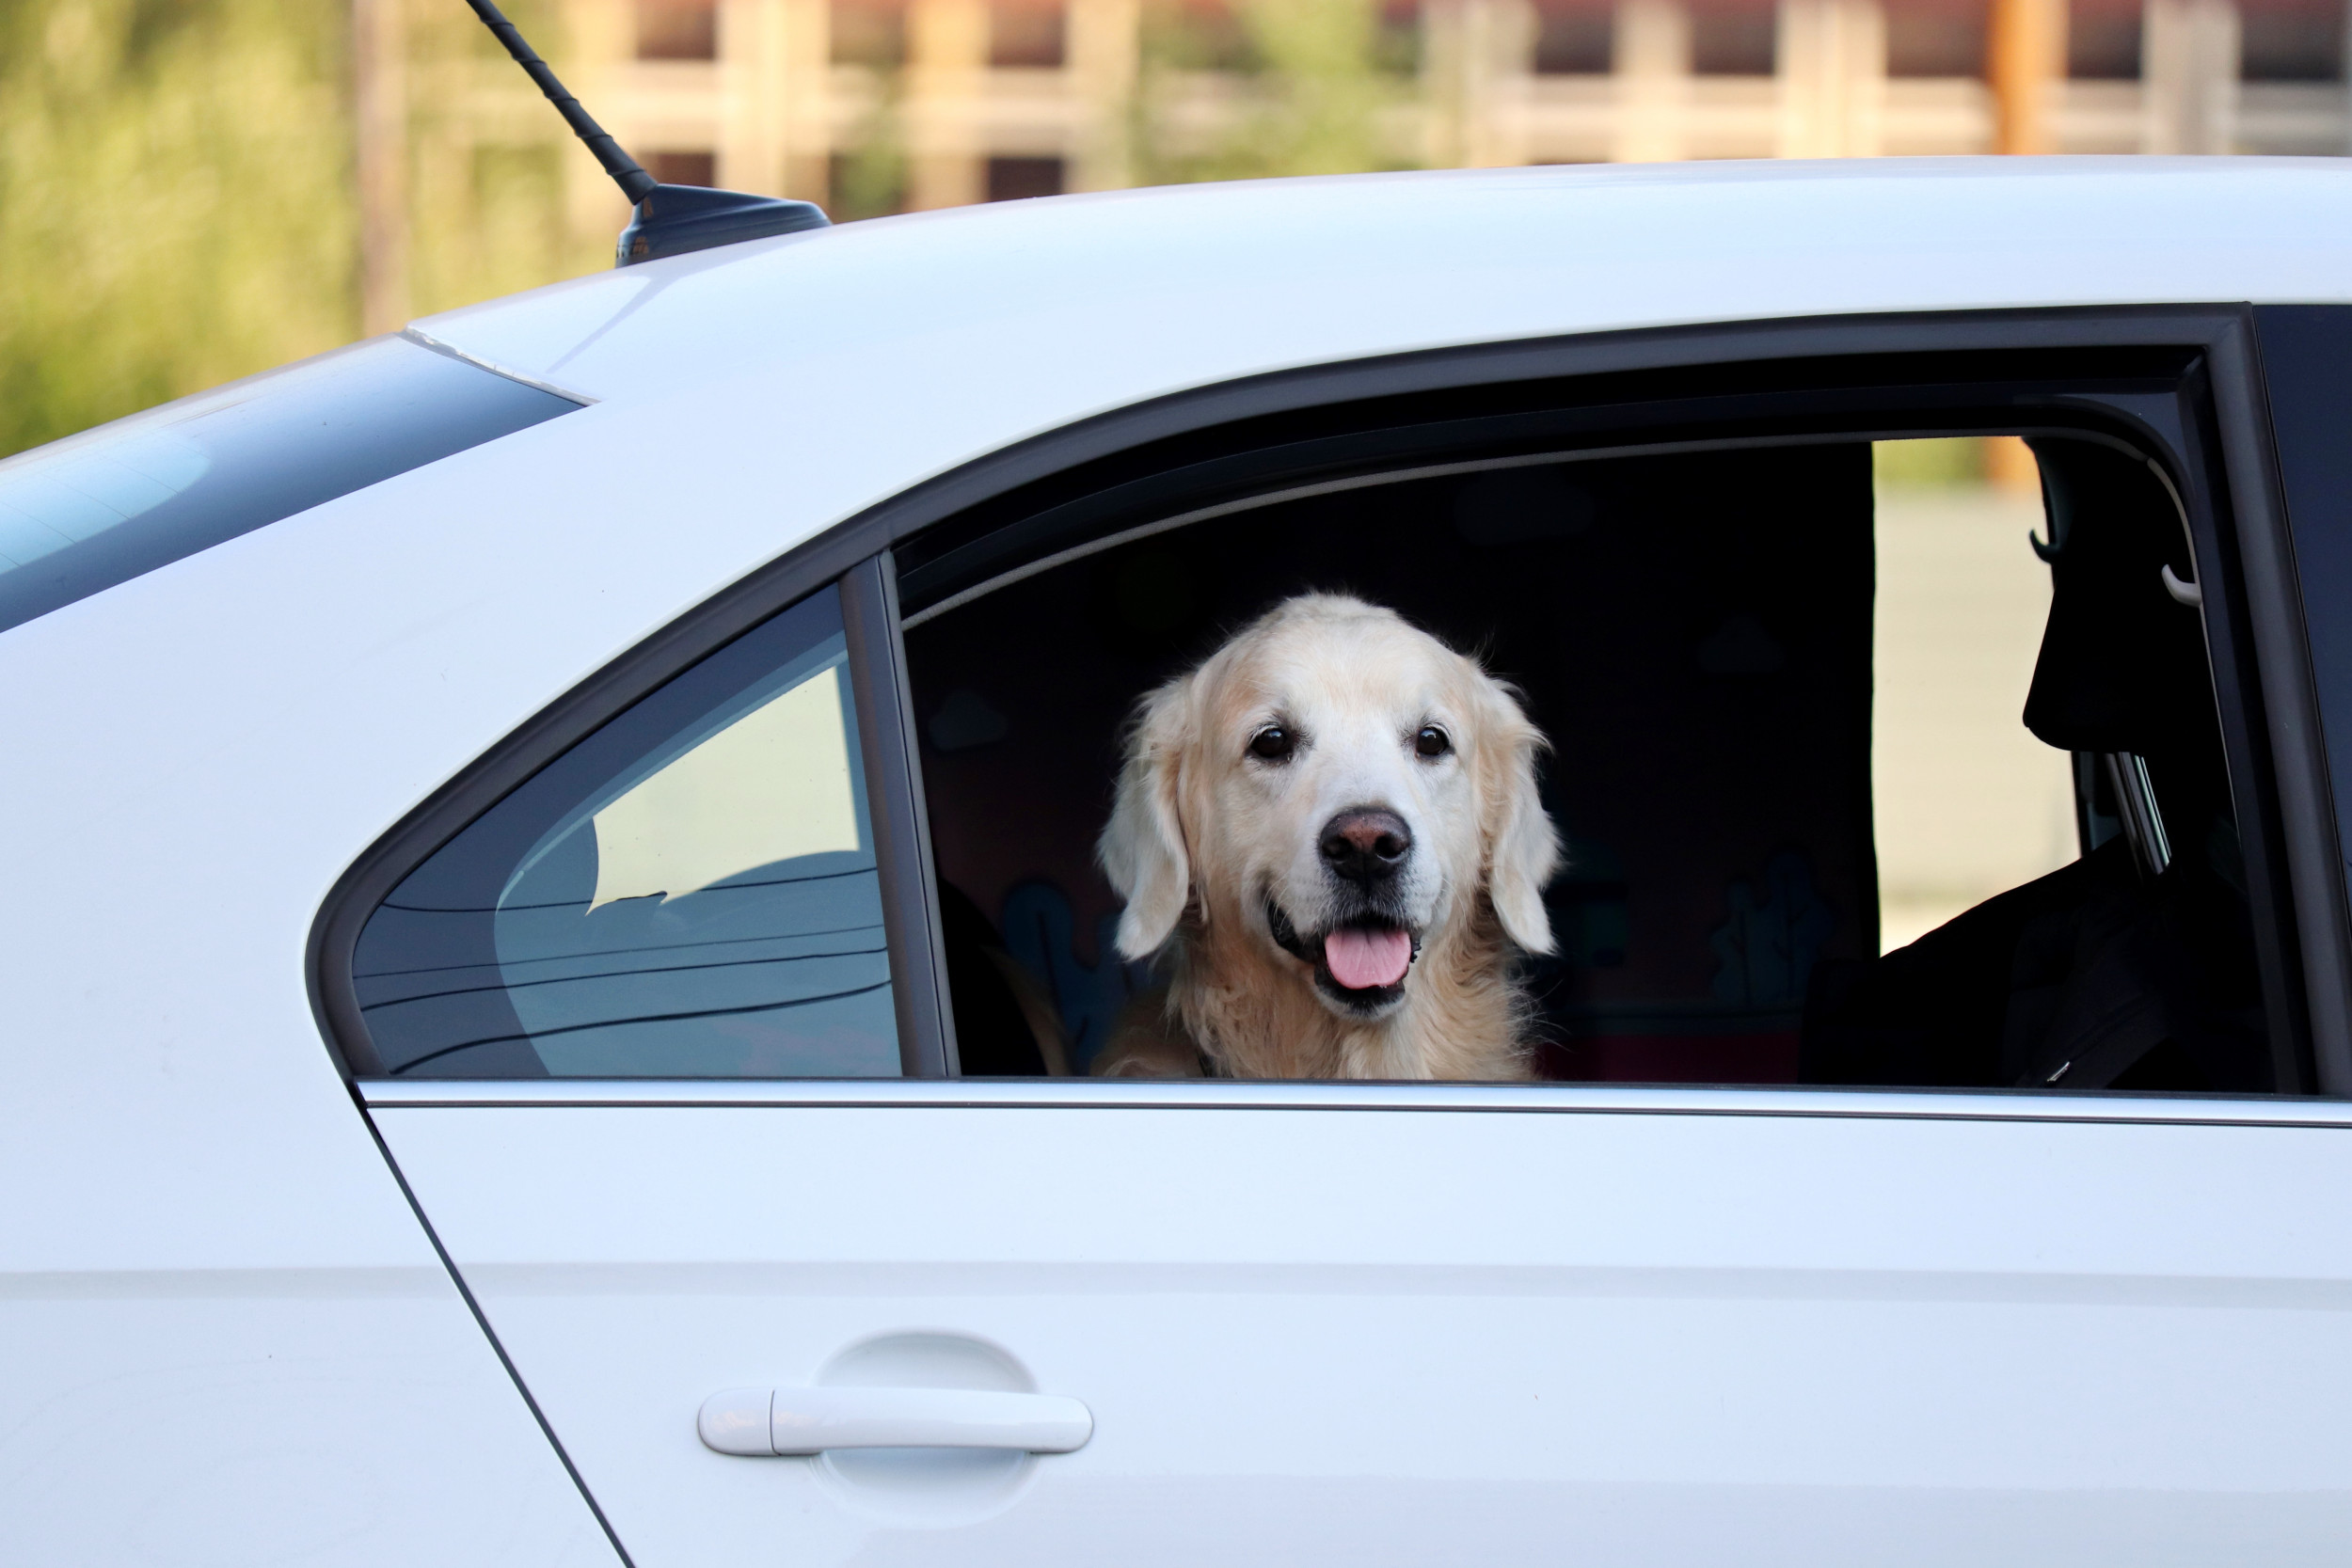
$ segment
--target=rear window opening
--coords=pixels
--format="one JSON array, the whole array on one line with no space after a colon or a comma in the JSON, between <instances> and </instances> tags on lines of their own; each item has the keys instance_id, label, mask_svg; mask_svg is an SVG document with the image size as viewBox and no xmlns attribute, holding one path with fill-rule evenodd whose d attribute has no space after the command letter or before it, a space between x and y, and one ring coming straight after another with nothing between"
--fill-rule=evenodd
<instances>
[{"instance_id":1,"label":"rear window opening","mask_svg":"<svg viewBox=\"0 0 2352 1568\"><path fill-rule=\"evenodd\" d=\"M1157 1003L1168 968L1117 950L1122 901L1096 860L1136 704L1275 605L1306 592L1347 594L1394 611L1514 685L1549 745L1538 786L1565 854L1541 893L1556 951L1522 958L1532 1077L1557 1081L2264 1092L2301 1086L2265 1014L2255 917L2176 480L2111 433L1892 440L1826 437L1613 455L1524 453L1265 491L1041 547L961 579L915 554L904 632L961 1071L976 1075L1085 1074Z\"/></svg>"}]
</instances>

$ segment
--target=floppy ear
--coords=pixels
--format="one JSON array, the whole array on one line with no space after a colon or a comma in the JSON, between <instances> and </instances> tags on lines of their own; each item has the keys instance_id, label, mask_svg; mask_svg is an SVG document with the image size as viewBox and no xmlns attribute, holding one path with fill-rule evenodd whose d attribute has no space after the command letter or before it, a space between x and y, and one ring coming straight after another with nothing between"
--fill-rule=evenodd
<instances>
[{"instance_id":1,"label":"floppy ear","mask_svg":"<svg viewBox=\"0 0 2352 1568\"><path fill-rule=\"evenodd\" d=\"M1115 943L1127 959L1146 958L1168 942L1183 914L1191 894L1189 859L1177 802L1190 685L1188 677L1164 686L1144 698L1127 733L1113 811L1097 845L1097 859L1112 885L1125 899Z\"/></svg>"},{"instance_id":2,"label":"floppy ear","mask_svg":"<svg viewBox=\"0 0 2352 1568\"><path fill-rule=\"evenodd\" d=\"M1489 898L1509 938L1531 954L1550 954L1556 946L1541 894L1562 860L1558 834L1541 804L1535 775L1535 758L1547 747L1542 736L1526 718L1512 689L1486 677L1493 719L1490 728L1494 745L1487 772L1487 852Z\"/></svg>"}]
</instances>

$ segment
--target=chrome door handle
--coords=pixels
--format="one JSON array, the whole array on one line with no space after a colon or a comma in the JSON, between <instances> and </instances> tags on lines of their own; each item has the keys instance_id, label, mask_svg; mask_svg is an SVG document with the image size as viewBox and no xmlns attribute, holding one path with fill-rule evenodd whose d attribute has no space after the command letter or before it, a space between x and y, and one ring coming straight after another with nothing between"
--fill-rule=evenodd
<instances>
[{"instance_id":1,"label":"chrome door handle","mask_svg":"<svg viewBox=\"0 0 2352 1568\"><path fill-rule=\"evenodd\" d=\"M1089 1409L1077 1400L1056 1396L989 1390L878 1386L823 1386L725 1389L704 1401L696 1425L703 1444L721 1453L754 1456L803 1456L833 1449L868 1448L952 1448L1010 1449L1042 1453L1072 1452L1088 1443L1094 1426Z\"/></svg>"}]
</instances>

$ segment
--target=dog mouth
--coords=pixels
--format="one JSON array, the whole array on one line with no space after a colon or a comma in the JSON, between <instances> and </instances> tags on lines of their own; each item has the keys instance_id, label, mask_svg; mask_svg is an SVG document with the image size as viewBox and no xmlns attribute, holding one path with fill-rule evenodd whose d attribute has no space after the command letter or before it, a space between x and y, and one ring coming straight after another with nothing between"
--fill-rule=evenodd
<instances>
[{"instance_id":1,"label":"dog mouth","mask_svg":"<svg viewBox=\"0 0 2352 1568\"><path fill-rule=\"evenodd\" d=\"M1319 933L1302 936L1279 905L1269 899L1266 905L1267 927L1277 944L1312 969L1318 988L1327 996L1353 1010L1370 1013L1385 1008L1401 999L1408 972L1422 947L1418 933L1376 913L1354 917Z\"/></svg>"}]
</instances>

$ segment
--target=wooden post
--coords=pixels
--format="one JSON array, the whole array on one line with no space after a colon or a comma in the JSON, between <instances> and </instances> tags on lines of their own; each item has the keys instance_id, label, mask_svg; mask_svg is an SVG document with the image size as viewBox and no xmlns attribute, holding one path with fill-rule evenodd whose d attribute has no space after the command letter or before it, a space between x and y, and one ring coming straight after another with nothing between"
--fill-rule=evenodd
<instances>
[{"instance_id":1,"label":"wooden post","mask_svg":"<svg viewBox=\"0 0 2352 1568\"><path fill-rule=\"evenodd\" d=\"M1066 15L1065 72L1080 112L1073 155L1065 170L1069 190L1087 191L1124 188L1135 182L1131 121L1139 69L1141 12L1139 0L1069 0Z\"/></svg>"},{"instance_id":2,"label":"wooden post","mask_svg":"<svg viewBox=\"0 0 2352 1568\"><path fill-rule=\"evenodd\" d=\"M2141 77L2146 117L2142 151L2163 154L2205 154L2233 152L2240 63L2239 17L2233 0L2147 0L2143 13Z\"/></svg>"},{"instance_id":3,"label":"wooden post","mask_svg":"<svg viewBox=\"0 0 2352 1568\"><path fill-rule=\"evenodd\" d=\"M352 54L355 76L355 129L359 241L359 315L363 336L397 331L408 319L407 126L403 0L351 0Z\"/></svg>"},{"instance_id":4,"label":"wooden post","mask_svg":"<svg viewBox=\"0 0 2352 1568\"><path fill-rule=\"evenodd\" d=\"M2056 98L2066 74L2067 18L2065 0L1992 0L1987 48L1987 72L1994 107L1994 151L2005 154L2039 154L2058 150L2053 122Z\"/></svg>"},{"instance_id":5,"label":"wooden post","mask_svg":"<svg viewBox=\"0 0 2352 1568\"><path fill-rule=\"evenodd\" d=\"M560 76L626 149L638 147L630 104L620 89L625 68L634 52L634 13L628 0L564 0L563 56L553 62ZM612 182L553 116L541 111L544 134L562 146L566 229L577 243L607 248L629 217L630 208Z\"/></svg>"},{"instance_id":6,"label":"wooden post","mask_svg":"<svg viewBox=\"0 0 2352 1568\"><path fill-rule=\"evenodd\" d=\"M1425 159L1434 166L1499 167L1526 163L1527 111L1538 22L1529 0L1423 0L1421 10Z\"/></svg>"},{"instance_id":7,"label":"wooden post","mask_svg":"<svg viewBox=\"0 0 2352 1568\"><path fill-rule=\"evenodd\" d=\"M823 199L829 136L825 103L829 46L829 8L825 0L721 0L719 13L720 114L716 182L722 188Z\"/></svg>"},{"instance_id":8,"label":"wooden post","mask_svg":"<svg viewBox=\"0 0 2352 1568\"><path fill-rule=\"evenodd\" d=\"M785 79L787 142L783 193L822 202L831 200L829 185L833 134L831 119L831 0L786 0L785 15L787 68Z\"/></svg>"},{"instance_id":9,"label":"wooden post","mask_svg":"<svg viewBox=\"0 0 2352 1568\"><path fill-rule=\"evenodd\" d=\"M1689 9L1682 0L1619 0L1614 10L1614 39L1612 65L1617 109L1610 156L1616 162L1677 161L1686 156L1692 83L1692 30Z\"/></svg>"},{"instance_id":10,"label":"wooden post","mask_svg":"<svg viewBox=\"0 0 2352 1568\"><path fill-rule=\"evenodd\" d=\"M1881 150L1886 66L1885 22L1880 0L1782 0L1778 8L1777 75L1781 98L1778 154L1784 157L1820 158L1877 155Z\"/></svg>"},{"instance_id":11,"label":"wooden post","mask_svg":"<svg viewBox=\"0 0 2352 1568\"><path fill-rule=\"evenodd\" d=\"M909 207L919 211L984 200L986 191L984 154L979 143L979 96L989 55L990 20L986 0L911 0L907 20L909 54L905 110L910 156Z\"/></svg>"}]
</instances>

